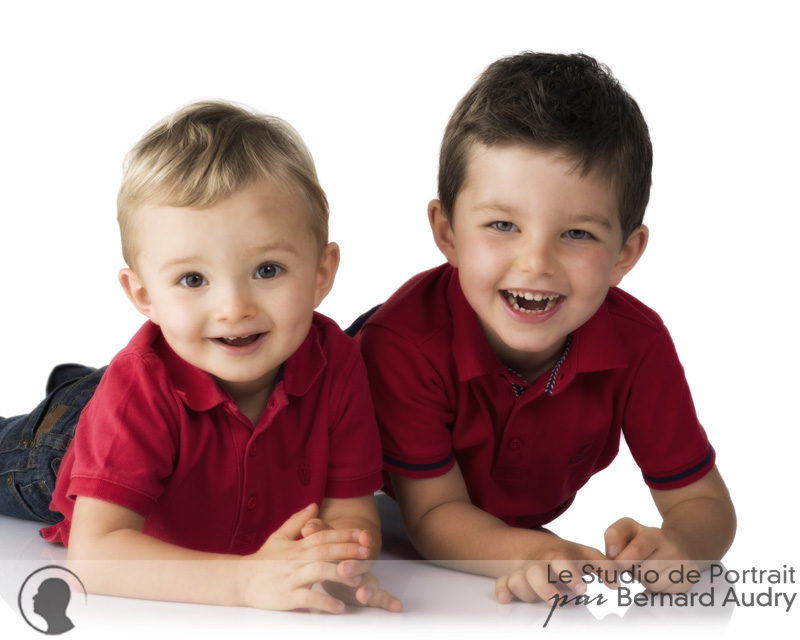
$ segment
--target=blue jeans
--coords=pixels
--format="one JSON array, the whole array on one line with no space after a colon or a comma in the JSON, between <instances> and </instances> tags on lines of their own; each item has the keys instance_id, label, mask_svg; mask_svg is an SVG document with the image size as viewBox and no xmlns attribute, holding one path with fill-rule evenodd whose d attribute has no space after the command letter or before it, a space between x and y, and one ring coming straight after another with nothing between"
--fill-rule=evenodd
<instances>
[{"instance_id":1,"label":"blue jeans","mask_svg":"<svg viewBox=\"0 0 800 640\"><path fill-rule=\"evenodd\" d=\"M81 412L93 395L105 368L99 370L81 365L68 364L56 366L51 373L46 386L47 397L30 414L0 419L0 513L21 518L53 524L63 519L61 513L50 511L49 507L60 463L72 439Z\"/></svg>"}]
</instances>

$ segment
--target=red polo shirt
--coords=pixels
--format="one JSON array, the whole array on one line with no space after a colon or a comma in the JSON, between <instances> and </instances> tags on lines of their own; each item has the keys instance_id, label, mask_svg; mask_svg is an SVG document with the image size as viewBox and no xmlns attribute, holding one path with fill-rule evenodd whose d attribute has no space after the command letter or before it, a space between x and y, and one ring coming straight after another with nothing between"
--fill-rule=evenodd
<instances>
[{"instance_id":1,"label":"red polo shirt","mask_svg":"<svg viewBox=\"0 0 800 640\"><path fill-rule=\"evenodd\" d=\"M258 423L255 428L209 374L185 362L171 350L157 326L148 321L111 363L79 421L76 434L60 468L51 508L64 514L66 520L42 531L46 540L67 543L76 495L91 496L131 509L145 517L144 532L165 541L198 551L251 554L293 513L326 497L346 498L368 494L381 487L380 444L363 364L356 344L329 319L316 313L310 332L300 347L283 365L280 378Z\"/></svg>"},{"instance_id":2,"label":"red polo shirt","mask_svg":"<svg viewBox=\"0 0 800 640\"><path fill-rule=\"evenodd\" d=\"M571 336L568 351L558 367L530 384L505 368L490 347L460 287L457 270L445 265L414 277L396 292L367 322L359 336L382 436L385 471L414 479L446 474L457 459L473 504L515 526L530 527L545 524L564 511L591 476L609 465L617 453L622 433L650 488L674 489L697 481L714 466L714 453L697 418L687 383L669 334L659 316L627 293L613 287L598 312Z\"/></svg>"}]
</instances>

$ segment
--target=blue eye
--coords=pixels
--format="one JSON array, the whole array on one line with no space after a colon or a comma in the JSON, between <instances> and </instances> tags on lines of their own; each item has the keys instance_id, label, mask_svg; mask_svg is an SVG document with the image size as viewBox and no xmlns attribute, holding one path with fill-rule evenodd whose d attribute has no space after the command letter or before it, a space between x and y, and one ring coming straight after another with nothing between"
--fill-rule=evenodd
<instances>
[{"instance_id":1,"label":"blue eye","mask_svg":"<svg viewBox=\"0 0 800 640\"><path fill-rule=\"evenodd\" d=\"M571 229L564 233L569 239L576 240L587 240L593 238L592 234L584 230L576 229Z\"/></svg>"},{"instance_id":2,"label":"blue eye","mask_svg":"<svg viewBox=\"0 0 800 640\"><path fill-rule=\"evenodd\" d=\"M198 273L190 273L185 275L180 278L179 283L183 286L189 288L197 288L202 286L207 283L203 275Z\"/></svg>"},{"instance_id":3,"label":"blue eye","mask_svg":"<svg viewBox=\"0 0 800 640\"><path fill-rule=\"evenodd\" d=\"M274 278L285 270L281 267L272 263L265 263L258 267L255 273L255 277L258 279L269 279Z\"/></svg>"},{"instance_id":4,"label":"blue eye","mask_svg":"<svg viewBox=\"0 0 800 640\"><path fill-rule=\"evenodd\" d=\"M494 221L490 226L495 229L502 232L508 232L513 231L517 226L508 221Z\"/></svg>"}]
</instances>

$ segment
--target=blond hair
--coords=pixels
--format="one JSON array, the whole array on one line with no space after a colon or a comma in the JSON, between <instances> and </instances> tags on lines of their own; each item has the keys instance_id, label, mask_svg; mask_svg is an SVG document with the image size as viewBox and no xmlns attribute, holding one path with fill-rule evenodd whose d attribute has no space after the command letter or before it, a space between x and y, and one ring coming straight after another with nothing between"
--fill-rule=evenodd
<instances>
[{"instance_id":1,"label":"blond hair","mask_svg":"<svg viewBox=\"0 0 800 640\"><path fill-rule=\"evenodd\" d=\"M135 211L144 204L202 209L213 206L259 178L269 180L299 193L305 202L308 214L305 222L322 249L328 242L328 201L318 180L312 156L297 131L282 119L260 113L240 105L223 101L205 101L187 105L158 123L130 150L125 159L123 181L117 198L117 207L124 259L131 267L136 254L131 227Z\"/></svg>"}]
</instances>

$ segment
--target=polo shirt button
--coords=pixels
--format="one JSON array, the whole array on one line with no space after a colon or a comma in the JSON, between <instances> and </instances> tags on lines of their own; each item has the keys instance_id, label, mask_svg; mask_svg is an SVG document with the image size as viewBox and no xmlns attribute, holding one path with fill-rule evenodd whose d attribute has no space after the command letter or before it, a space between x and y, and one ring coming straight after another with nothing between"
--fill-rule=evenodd
<instances>
[{"instance_id":1,"label":"polo shirt button","mask_svg":"<svg viewBox=\"0 0 800 640\"><path fill-rule=\"evenodd\" d=\"M256 496L252 496L248 501L247 504L247 508L250 512L251 511L255 509L258 503L258 500Z\"/></svg>"},{"instance_id":2,"label":"polo shirt button","mask_svg":"<svg viewBox=\"0 0 800 640\"><path fill-rule=\"evenodd\" d=\"M508 441L508 449L513 451L521 449L523 445L523 440L519 438L513 438Z\"/></svg>"},{"instance_id":3,"label":"polo shirt button","mask_svg":"<svg viewBox=\"0 0 800 640\"><path fill-rule=\"evenodd\" d=\"M258 445L254 443L249 447L248 451L250 456L254 456L257 454L258 450Z\"/></svg>"}]
</instances>

